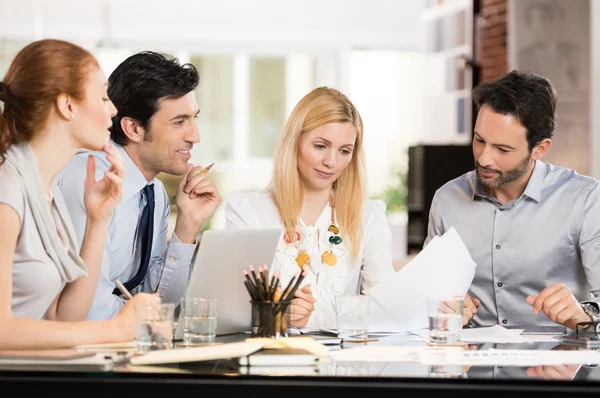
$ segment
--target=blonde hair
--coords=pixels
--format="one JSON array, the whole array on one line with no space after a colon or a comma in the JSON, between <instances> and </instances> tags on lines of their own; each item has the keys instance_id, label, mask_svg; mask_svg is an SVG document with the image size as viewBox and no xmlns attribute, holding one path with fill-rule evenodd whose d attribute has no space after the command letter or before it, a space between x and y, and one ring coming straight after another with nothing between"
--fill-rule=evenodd
<instances>
[{"instance_id":1,"label":"blonde hair","mask_svg":"<svg viewBox=\"0 0 600 398\"><path fill-rule=\"evenodd\" d=\"M299 144L302 134L329 123L352 123L357 130L357 134L351 161L334 183L336 217L343 239L348 241L353 259L358 256L363 237L362 210L364 200L362 154L363 128L362 120L356 108L346 96L337 90L326 87L320 87L313 90L301 99L291 112L278 143L274 158L274 172L271 187L274 193L275 201L283 221L286 233L292 242L296 240L296 231L298 216L302 206L303 194L297 167L297 157Z\"/></svg>"}]
</instances>

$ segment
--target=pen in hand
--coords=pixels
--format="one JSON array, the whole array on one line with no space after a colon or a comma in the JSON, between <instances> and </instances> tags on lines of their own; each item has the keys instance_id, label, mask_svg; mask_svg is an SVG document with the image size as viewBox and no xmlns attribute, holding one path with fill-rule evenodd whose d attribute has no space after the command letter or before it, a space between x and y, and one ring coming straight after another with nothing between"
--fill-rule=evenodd
<instances>
[{"instance_id":1,"label":"pen in hand","mask_svg":"<svg viewBox=\"0 0 600 398\"><path fill-rule=\"evenodd\" d=\"M117 288L118 288L126 299L132 299L132 295L131 294L123 284L118 280L115 281Z\"/></svg>"},{"instance_id":2,"label":"pen in hand","mask_svg":"<svg viewBox=\"0 0 600 398\"><path fill-rule=\"evenodd\" d=\"M206 175L210 169L214 166L214 162L212 163L206 167L200 172L205 175ZM170 199L173 201L176 199L176 195L172 195L174 196Z\"/></svg>"}]
</instances>

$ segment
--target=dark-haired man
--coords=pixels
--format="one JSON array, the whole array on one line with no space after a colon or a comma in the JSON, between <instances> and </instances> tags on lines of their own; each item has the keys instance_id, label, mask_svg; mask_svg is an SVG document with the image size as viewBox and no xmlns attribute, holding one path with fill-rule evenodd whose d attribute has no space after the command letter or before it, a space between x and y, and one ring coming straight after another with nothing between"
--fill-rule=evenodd
<instances>
[{"instance_id":1,"label":"dark-haired man","mask_svg":"<svg viewBox=\"0 0 600 398\"><path fill-rule=\"evenodd\" d=\"M512 71L497 80L482 84L474 89L473 98L479 109L473 137L474 170L446 184L436 192L431 207L427 242L454 226L468 248L477 266L465 311L475 326L499 324L503 326L540 326L561 324L575 330L577 323L598 319L598 306L592 301L600 290L600 189L598 180L578 174L572 170L540 162L551 146L551 138L556 125L556 93L548 80L535 74Z\"/></svg>"},{"instance_id":2,"label":"dark-haired man","mask_svg":"<svg viewBox=\"0 0 600 398\"><path fill-rule=\"evenodd\" d=\"M88 319L105 319L113 317L123 305L124 299L114 283L119 280L132 292L158 292L163 302L178 303L186 290L191 260L195 249L197 235L201 226L214 212L221 200L219 193L199 167L188 163L191 149L200 139L195 121L199 111L194 92L199 80L197 70L190 64L180 65L176 58L153 52L143 52L131 56L119 65L109 77L108 96L118 109L110 131L112 140L120 151L125 163L124 195L112 218L104 253L97 253L103 256L101 272L94 300ZM86 215L83 203L83 189L88 151L76 156L58 176L57 181L67 203L80 244L86 227ZM170 209L168 196L161 181L155 178L161 172L183 176L176 195L177 218L173 235L169 242L167 234ZM100 174L110 166L102 153L93 153Z\"/></svg>"}]
</instances>

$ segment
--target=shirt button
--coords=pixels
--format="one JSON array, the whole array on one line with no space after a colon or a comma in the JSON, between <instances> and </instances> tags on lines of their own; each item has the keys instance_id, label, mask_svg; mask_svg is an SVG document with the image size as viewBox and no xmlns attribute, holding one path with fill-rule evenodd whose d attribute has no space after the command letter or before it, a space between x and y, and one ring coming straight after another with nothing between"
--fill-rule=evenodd
<instances>
[{"instance_id":1,"label":"shirt button","mask_svg":"<svg viewBox=\"0 0 600 398\"><path fill-rule=\"evenodd\" d=\"M495 248L498 249L502 248L501 247L501 245L500 244L496 244Z\"/></svg>"},{"instance_id":2,"label":"shirt button","mask_svg":"<svg viewBox=\"0 0 600 398\"><path fill-rule=\"evenodd\" d=\"M503 324L507 324L507 320L505 319L503 319L502 322Z\"/></svg>"},{"instance_id":3,"label":"shirt button","mask_svg":"<svg viewBox=\"0 0 600 398\"><path fill-rule=\"evenodd\" d=\"M502 287L503 285L504 284L500 282L498 283L497 284L498 287Z\"/></svg>"},{"instance_id":4,"label":"shirt button","mask_svg":"<svg viewBox=\"0 0 600 398\"><path fill-rule=\"evenodd\" d=\"M171 256L170 258L169 256L169 261L172 262L176 261L175 260L175 258Z\"/></svg>"}]
</instances>

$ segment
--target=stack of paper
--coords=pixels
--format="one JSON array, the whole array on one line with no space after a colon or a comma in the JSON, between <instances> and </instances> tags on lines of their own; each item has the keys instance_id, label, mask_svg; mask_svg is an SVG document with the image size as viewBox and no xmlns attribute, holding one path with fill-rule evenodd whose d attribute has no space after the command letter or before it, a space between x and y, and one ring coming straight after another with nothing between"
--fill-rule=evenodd
<instances>
[{"instance_id":1,"label":"stack of paper","mask_svg":"<svg viewBox=\"0 0 600 398\"><path fill-rule=\"evenodd\" d=\"M373 298L370 317L371 323L370 330L385 331L386 328L395 331L403 330L407 331L428 328L427 305L427 298L434 298L441 299L458 295L466 295L474 277L476 266L462 240L453 227L442 236L434 238L414 259L391 277L375 286L368 289L365 292Z\"/></svg>"}]
</instances>

